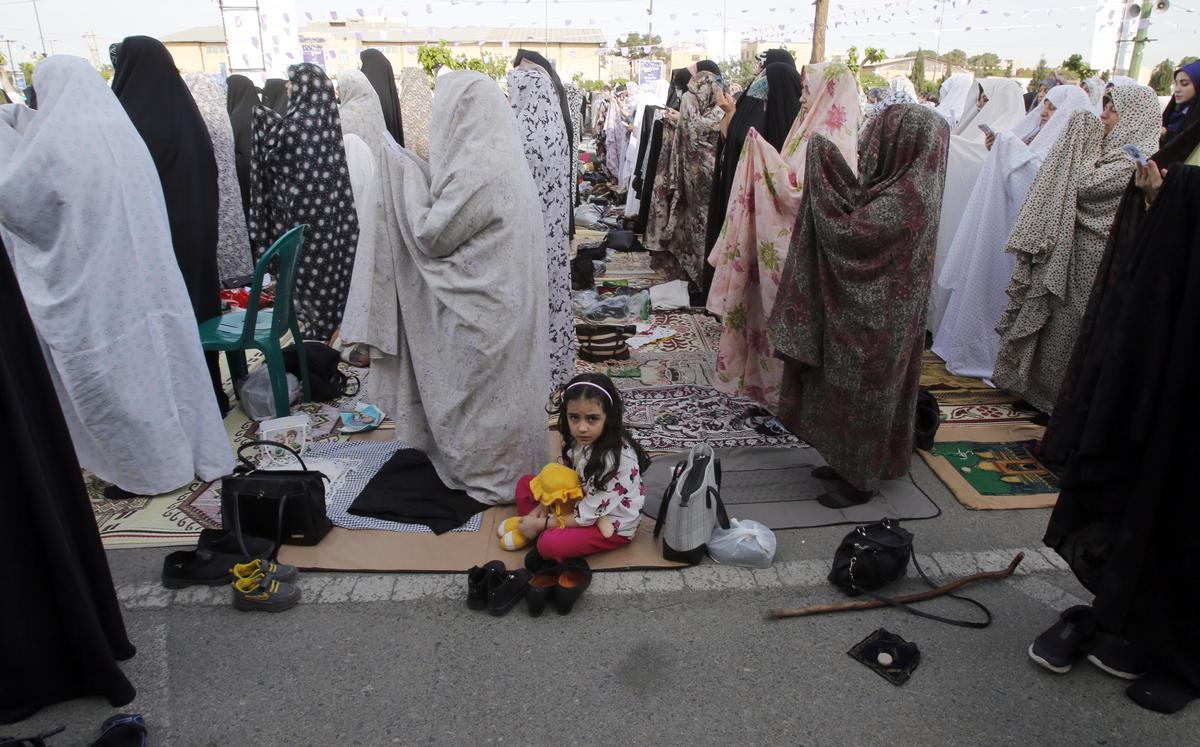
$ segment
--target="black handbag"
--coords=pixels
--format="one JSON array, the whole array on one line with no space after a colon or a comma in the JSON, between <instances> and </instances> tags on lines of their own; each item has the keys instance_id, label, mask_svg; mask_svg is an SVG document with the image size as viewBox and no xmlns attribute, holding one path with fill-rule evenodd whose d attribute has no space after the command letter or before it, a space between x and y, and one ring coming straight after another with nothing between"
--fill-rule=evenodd
<instances>
[{"instance_id":1,"label":"black handbag","mask_svg":"<svg viewBox=\"0 0 1200 747\"><path fill-rule=\"evenodd\" d=\"M298 452L277 442L256 440L245 443L238 450L237 457L248 467L248 471L237 472L222 479L221 514L223 527L234 531L246 554L243 537L250 536L272 539L275 546L270 555L274 557L280 544L317 545L333 527L326 514L325 495L325 474L308 469ZM301 470L259 470L243 453L247 448L268 446L284 450L292 454L300 464Z\"/></svg>"},{"instance_id":2,"label":"black handbag","mask_svg":"<svg viewBox=\"0 0 1200 747\"><path fill-rule=\"evenodd\" d=\"M326 402L357 394L359 387L359 379L344 373L340 370L341 354L332 347L316 341L304 341L305 353L309 376L311 401ZM282 350L286 371L300 379L301 375L296 346L292 344Z\"/></svg>"},{"instance_id":3,"label":"black handbag","mask_svg":"<svg viewBox=\"0 0 1200 747\"><path fill-rule=\"evenodd\" d=\"M846 535L836 550L828 580L849 596L864 595L917 616L961 627L984 628L991 624L992 616L988 608L975 600L951 593L946 596L970 603L983 611L987 619L981 622L953 619L921 611L899 601L872 592L904 576L910 560L922 580L931 588L937 588L920 567L913 552L913 535L891 518L870 524L859 526Z\"/></svg>"}]
</instances>

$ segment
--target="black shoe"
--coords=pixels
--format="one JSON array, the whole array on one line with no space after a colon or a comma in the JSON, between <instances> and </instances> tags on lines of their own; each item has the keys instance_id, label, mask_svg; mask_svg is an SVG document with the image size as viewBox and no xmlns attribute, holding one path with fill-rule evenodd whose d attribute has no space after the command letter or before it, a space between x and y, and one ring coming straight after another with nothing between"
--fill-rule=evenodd
<instances>
[{"instance_id":1,"label":"black shoe","mask_svg":"<svg viewBox=\"0 0 1200 747\"><path fill-rule=\"evenodd\" d=\"M507 571L504 562L494 559L483 566L472 567L468 572L468 589L467 606L473 610L483 610L488 608L488 590L491 577L496 574L504 575Z\"/></svg>"},{"instance_id":2,"label":"black shoe","mask_svg":"<svg viewBox=\"0 0 1200 747\"><path fill-rule=\"evenodd\" d=\"M219 586L229 584L234 581L233 567L242 561L241 555L231 555L199 549L170 552L165 558L161 576L162 586L171 589L180 589L195 585Z\"/></svg>"},{"instance_id":3,"label":"black shoe","mask_svg":"<svg viewBox=\"0 0 1200 747\"><path fill-rule=\"evenodd\" d=\"M1125 680L1134 680L1144 675L1150 668L1150 662L1138 647L1123 638L1102 631L1097 634L1094 643L1087 657L1090 662L1108 674Z\"/></svg>"},{"instance_id":4,"label":"black shoe","mask_svg":"<svg viewBox=\"0 0 1200 747\"><path fill-rule=\"evenodd\" d=\"M592 572L586 560L582 558L578 558L567 561L558 579L558 583L553 598L557 612L561 615L569 614L578 600L590 585L592 578Z\"/></svg>"},{"instance_id":5,"label":"black shoe","mask_svg":"<svg viewBox=\"0 0 1200 747\"><path fill-rule=\"evenodd\" d=\"M1200 695L1199 691L1172 673L1155 666L1150 672L1133 683L1127 688L1126 693L1134 702L1146 709L1165 714L1172 714L1181 710Z\"/></svg>"},{"instance_id":6,"label":"black shoe","mask_svg":"<svg viewBox=\"0 0 1200 747\"><path fill-rule=\"evenodd\" d=\"M548 568L560 565L542 557L537 549L536 545L526 555L524 561L524 567L532 573L535 574Z\"/></svg>"},{"instance_id":7,"label":"black shoe","mask_svg":"<svg viewBox=\"0 0 1200 747\"><path fill-rule=\"evenodd\" d=\"M559 578L563 570L563 566L547 566L533 575L526 590L526 599L529 613L531 617L538 617L542 615L548 602L555 597Z\"/></svg>"},{"instance_id":8,"label":"black shoe","mask_svg":"<svg viewBox=\"0 0 1200 747\"><path fill-rule=\"evenodd\" d=\"M504 616L524 597L532 575L527 569L519 569L515 571L504 573L494 573L489 577L488 596L488 611L494 616Z\"/></svg>"},{"instance_id":9,"label":"black shoe","mask_svg":"<svg viewBox=\"0 0 1200 747\"><path fill-rule=\"evenodd\" d=\"M271 553L274 548L274 543L268 539L245 535L243 539L246 547L246 551L250 553L250 557L246 558L233 530L225 530L203 529L200 534L197 544L197 550L207 550L215 553L238 556L238 562L244 562L257 558L266 559Z\"/></svg>"},{"instance_id":10,"label":"black shoe","mask_svg":"<svg viewBox=\"0 0 1200 747\"><path fill-rule=\"evenodd\" d=\"M1095 635L1098 625L1094 611L1089 605L1079 605L1066 610L1060 615L1060 620L1038 637L1029 648L1028 652L1030 657L1035 663L1052 672L1064 674L1071 670L1073 662L1079 658L1086 646Z\"/></svg>"}]
</instances>

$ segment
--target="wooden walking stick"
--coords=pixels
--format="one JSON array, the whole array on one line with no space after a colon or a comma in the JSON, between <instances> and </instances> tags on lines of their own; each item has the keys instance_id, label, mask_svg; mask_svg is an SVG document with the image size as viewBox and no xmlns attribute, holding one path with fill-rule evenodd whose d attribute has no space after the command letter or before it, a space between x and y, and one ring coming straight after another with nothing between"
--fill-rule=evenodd
<instances>
[{"instance_id":1,"label":"wooden walking stick","mask_svg":"<svg viewBox=\"0 0 1200 747\"><path fill-rule=\"evenodd\" d=\"M989 580L998 580L1010 577L1024 558L1024 553L1017 553L1006 569L977 573L959 579L931 590L904 596L896 597L895 601L904 604L919 602L945 595L975 582ZM836 612L865 610L890 606L883 601L869 600L810 606L802 608L778 609L767 610L766 619L780 619Z\"/></svg>"}]
</instances>

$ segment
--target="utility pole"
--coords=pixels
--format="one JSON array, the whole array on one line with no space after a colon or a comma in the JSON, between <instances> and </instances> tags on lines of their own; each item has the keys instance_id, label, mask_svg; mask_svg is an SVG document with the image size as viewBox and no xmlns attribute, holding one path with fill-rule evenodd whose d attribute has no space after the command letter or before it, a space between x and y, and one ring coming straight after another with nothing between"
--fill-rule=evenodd
<instances>
[{"instance_id":1,"label":"utility pole","mask_svg":"<svg viewBox=\"0 0 1200 747\"><path fill-rule=\"evenodd\" d=\"M649 0L649 7L647 12L648 16L648 37L653 37L653 0Z\"/></svg>"},{"instance_id":2,"label":"utility pole","mask_svg":"<svg viewBox=\"0 0 1200 747\"><path fill-rule=\"evenodd\" d=\"M1150 0L1143 1L1137 33L1134 39L1134 45L1128 75L1137 81L1142 61L1144 48L1148 40L1149 19L1154 8L1154 2Z\"/></svg>"},{"instance_id":3,"label":"utility pole","mask_svg":"<svg viewBox=\"0 0 1200 747\"><path fill-rule=\"evenodd\" d=\"M810 63L819 63L825 59L825 46L826 28L828 16L828 0L814 0L813 4L815 8L812 49Z\"/></svg>"},{"instance_id":4,"label":"utility pole","mask_svg":"<svg viewBox=\"0 0 1200 747\"><path fill-rule=\"evenodd\" d=\"M38 28L39 36L41 41L43 58L46 56L46 42L43 33L37 6L37 0L32 0L33 7Z\"/></svg>"},{"instance_id":5,"label":"utility pole","mask_svg":"<svg viewBox=\"0 0 1200 747\"><path fill-rule=\"evenodd\" d=\"M84 39L88 40L90 55L93 66L99 70L101 66L96 39L96 33L93 31L83 35Z\"/></svg>"},{"instance_id":6,"label":"utility pole","mask_svg":"<svg viewBox=\"0 0 1200 747\"><path fill-rule=\"evenodd\" d=\"M943 26L944 22L945 4L946 4L945 0L941 0L940 5L940 12L938 32L937 36L936 53L939 60L940 58L940 46L942 39ZM947 66L947 72L949 69Z\"/></svg>"},{"instance_id":7,"label":"utility pole","mask_svg":"<svg viewBox=\"0 0 1200 747\"><path fill-rule=\"evenodd\" d=\"M17 79L17 70L14 58L12 52L12 40L4 39L4 41L7 46L8 53L7 57L10 65L11 77L12 84L16 87Z\"/></svg>"}]
</instances>

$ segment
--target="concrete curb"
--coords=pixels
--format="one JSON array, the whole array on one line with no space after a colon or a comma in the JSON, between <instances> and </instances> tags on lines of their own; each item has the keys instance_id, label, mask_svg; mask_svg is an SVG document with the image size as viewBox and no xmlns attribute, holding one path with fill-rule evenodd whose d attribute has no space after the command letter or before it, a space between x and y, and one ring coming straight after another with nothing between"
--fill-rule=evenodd
<instances>
[{"instance_id":1,"label":"concrete curb","mask_svg":"<svg viewBox=\"0 0 1200 747\"><path fill-rule=\"evenodd\" d=\"M820 589L832 591L826 579L831 563L823 560L798 560L778 563L767 569L752 569L708 563L678 570L597 572L588 593L597 596L626 596L680 592L746 591L756 589ZM462 598L465 592L463 574L412 574L302 573L297 585L303 590L303 604L356 604ZM1026 594L1059 610L1081 602L1077 598L1031 575L1069 571L1067 564L1056 554L1045 547L996 550L918 554L915 558L931 579L948 578L1005 568L1015 554L1022 551L1026 557L1017 570L1017 588ZM230 604L231 592L227 587L193 587L176 591L163 588L157 581L118 586L117 595L125 611L158 610L174 607L216 607ZM917 576L910 567L909 577Z\"/></svg>"}]
</instances>

